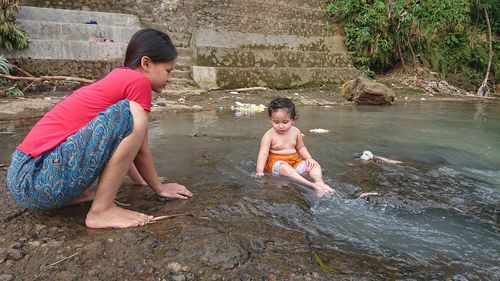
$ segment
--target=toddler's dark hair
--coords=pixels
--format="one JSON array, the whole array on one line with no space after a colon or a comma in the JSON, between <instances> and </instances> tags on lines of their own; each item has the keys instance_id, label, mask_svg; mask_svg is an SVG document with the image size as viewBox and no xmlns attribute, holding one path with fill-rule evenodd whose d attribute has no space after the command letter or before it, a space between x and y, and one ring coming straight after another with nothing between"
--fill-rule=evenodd
<instances>
[{"instance_id":1,"label":"toddler's dark hair","mask_svg":"<svg viewBox=\"0 0 500 281\"><path fill-rule=\"evenodd\" d=\"M133 35L128 44L125 57L124 66L134 69L140 66L142 57L147 56L154 62L169 62L175 60L178 54L170 38L166 33L153 29L142 29L138 31Z\"/></svg>"},{"instance_id":2,"label":"toddler's dark hair","mask_svg":"<svg viewBox=\"0 0 500 281\"><path fill-rule=\"evenodd\" d=\"M294 120L296 119L296 111L294 103L289 99L287 98L274 98L270 103L268 107L268 113L269 117L272 117L272 113L282 109L286 110L289 115L290 113L290 117Z\"/></svg>"}]
</instances>

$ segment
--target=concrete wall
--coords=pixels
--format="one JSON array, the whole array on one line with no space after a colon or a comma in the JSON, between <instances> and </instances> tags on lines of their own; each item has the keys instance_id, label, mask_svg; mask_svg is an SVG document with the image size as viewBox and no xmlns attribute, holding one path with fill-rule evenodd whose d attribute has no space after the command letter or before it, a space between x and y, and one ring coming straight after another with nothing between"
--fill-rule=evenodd
<instances>
[{"instance_id":1,"label":"concrete wall","mask_svg":"<svg viewBox=\"0 0 500 281\"><path fill-rule=\"evenodd\" d=\"M223 88L253 86L264 86L283 88L312 83L341 83L350 79L357 74L345 49L342 32L337 26L327 24L326 11L326 1L322 0L171 0L129 0L119 1L77 0L41 0L31 1L21 0L22 5L57 8L134 14L139 17L141 26L157 28L168 33L176 44L189 50L192 61L192 76L202 88ZM191 68L188 62L185 69ZM181 73L184 78L186 73Z\"/></svg>"}]
</instances>

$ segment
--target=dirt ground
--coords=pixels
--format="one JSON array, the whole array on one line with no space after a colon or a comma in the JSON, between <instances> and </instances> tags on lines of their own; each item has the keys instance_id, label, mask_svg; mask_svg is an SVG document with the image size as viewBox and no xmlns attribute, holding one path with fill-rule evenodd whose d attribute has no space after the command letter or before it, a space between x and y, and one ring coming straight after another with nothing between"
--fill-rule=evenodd
<instances>
[{"instance_id":1,"label":"dirt ground","mask_svg":"<svg viewBox=\"0 0 500 281\"><path fill-rule=\"evenodd\" d=\"M351 104L342 97L339 85L324 85L312 87L280 90L269 89L265 90L242 91L228 90L206 91L199 90L187 91L177 94L162 93L153 95L152 110L153 114L166 110L175 111L216 110L231 110L231 106L237 107L236 102L259 105L260 104L267 105L274 97L287 97L293 100L297 105L316 106L325 106L339 104ZM35 91L28 91L24 97L0 97L0 122L27 119L40 118L46 112L71 92L67 87L49 87L45 86ZM428 93L419 85L415 86L402 83L397 79L385 78L378 80L393 90L396 96L396 104L404 102L435 100L466 100L477 99L476 96L454 95L447 93Z\"/></svg>"}]
</instances>

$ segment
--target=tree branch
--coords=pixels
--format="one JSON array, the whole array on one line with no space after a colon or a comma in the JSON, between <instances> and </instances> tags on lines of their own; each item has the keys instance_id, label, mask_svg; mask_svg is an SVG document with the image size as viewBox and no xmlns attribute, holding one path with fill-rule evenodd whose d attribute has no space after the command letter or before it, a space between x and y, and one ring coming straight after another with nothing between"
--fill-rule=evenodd
<instances>
[{"instance_id":1,"label":"tree branch","mask_svg":"<svg viewBox=\"0 0 500 281\"><path fill-rule=\"evenodd\" d=\"M34 83L38 82L49 81L55 81L59 80L68 81L74 81L89 84L95 82L94 80L91 80L83 78L66 76L51 76L29 77L21 77L13 76L1 73L0 74L0 78L3 78L16 81L30 81Z\"/></svg>"}]
</instances>

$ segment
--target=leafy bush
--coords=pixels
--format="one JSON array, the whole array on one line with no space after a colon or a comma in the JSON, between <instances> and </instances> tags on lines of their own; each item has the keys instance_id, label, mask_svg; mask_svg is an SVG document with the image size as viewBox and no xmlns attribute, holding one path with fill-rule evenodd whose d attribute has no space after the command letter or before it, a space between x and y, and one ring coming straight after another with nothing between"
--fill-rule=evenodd
<instances>
[{"instance_id":1,"label":"leafy bush","mask_svg":"<svg viewBox=\"0 0 500 281\"><path fill-rule=\"evenodd\" d=\"M22 90L20 89L18 84L8 85L6 80L1 78L0 79L0 93L5 93L6 96L23 96L24 94ZM0 55L0 73L10 75L13 67L3 55Z\"/></svg>"},{"instance_id":2,"label":"leafy bush","mask_svg":"<svg viewBox=\"0 0 500 281\"><path fill-rule=\"evenodd\" d=\"M14 49L23 49L27 47L29 43L28 39L23 31L19 30L15 25L15 17L19 9L19 0L0 0L0 5L1 9L0 14L0 47L10 51Z\"/></svg>"},{"instance_id":3,"label":"leafy bush","mask_svg":"<svg viewBox=\"0 0 500 281\"><path fill-rule=\"evenodd\" d=\"M10 75L10 71L11 71L13 66L11 65L5 57L4 55L0 55L0 73L4 73L5 74Z\"/></svg>"},{"instance_id":4,"label":"leafy bush","mask_svg":"<svg viewBox=\"0 0 500 281\"><path fill-rule=\"evenodd\" d=\"M375 0L331 0L327 9L332 21L340 23L344 28L346 46L353 56L355 65L360 68L368 68L379 73L389 70L399 64L417 66L421 64L440 74L443 79L450 73L463 73L470 79L481 80L488 63L488 39L484 17L484 6L491 12L490 18L493 30L496 34L500 29L500 5L494 5L495 0ZM499 65L500 59L498 52L499 44L495 43L494 69L495 79L500 80Z\"/></svg>"}]
</instances>

